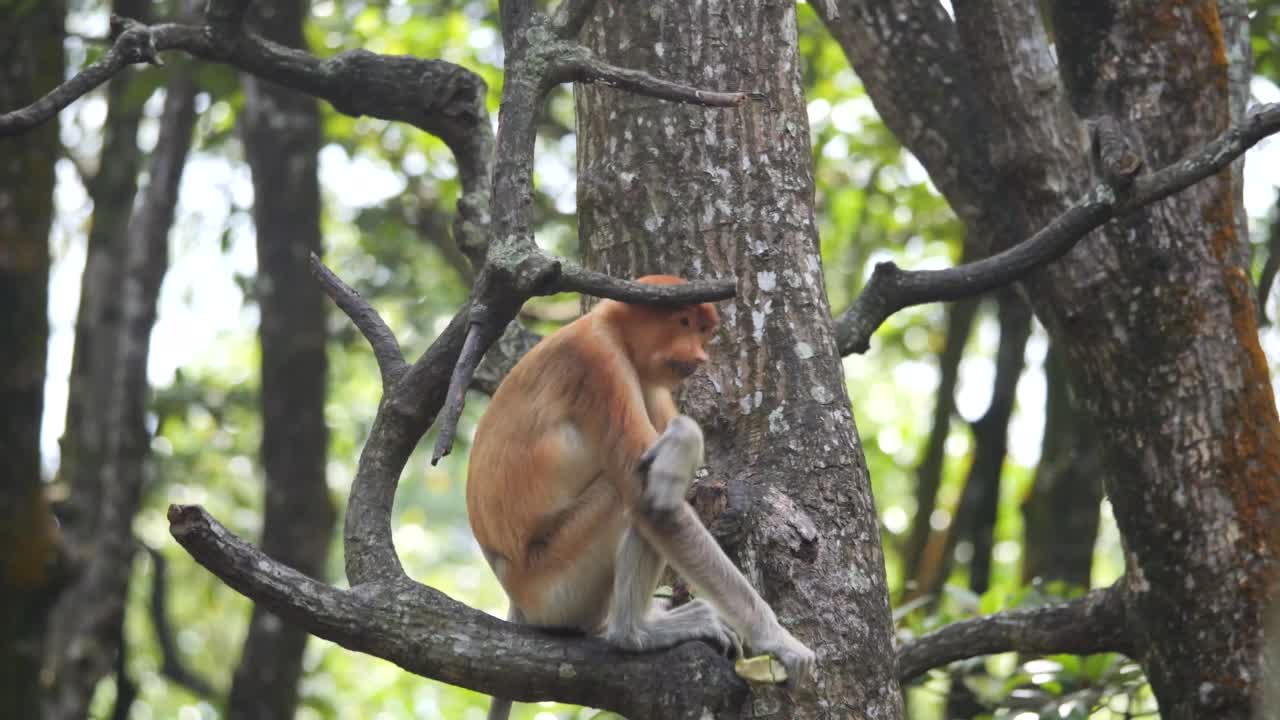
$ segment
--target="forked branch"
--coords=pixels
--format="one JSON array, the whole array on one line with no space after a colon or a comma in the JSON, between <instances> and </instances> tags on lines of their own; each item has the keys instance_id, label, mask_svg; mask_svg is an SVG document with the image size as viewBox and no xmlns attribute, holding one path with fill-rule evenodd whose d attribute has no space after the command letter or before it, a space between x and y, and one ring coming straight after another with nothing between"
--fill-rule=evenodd
<instances>
[{"instance_id":1,"label":"forked branch","mask_svg":"<svg viewBox=\"0 0 1280 720\"><path fill-rule=\"evenodd\" d=\"M1111 182L1098 183L1088 194L1030 238L998 254L949 269L934 271L906 271L891 262L878 263L866 287L848 310L836 320L838 344L841 354L866 352L872 335L889 316L904 308L932 302L956 300L979 294L1011 283L1063 256L1091 231L1112 220L1178 192L1223 169L1261 139L1280 131L1280 102L1256 107L1238 124L1179 161L1154 172L1133 178L1130 188L1119 188Z\"/></svg>"}]
</instances>

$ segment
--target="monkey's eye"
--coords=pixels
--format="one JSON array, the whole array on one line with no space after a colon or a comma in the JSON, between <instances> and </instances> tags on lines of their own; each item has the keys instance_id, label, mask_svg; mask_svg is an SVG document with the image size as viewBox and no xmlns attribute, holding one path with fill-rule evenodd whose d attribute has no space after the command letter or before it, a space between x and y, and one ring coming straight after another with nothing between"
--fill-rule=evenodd
<instances>
[{"instance_id":1,"label":"monkey's eye","mask_svg":"<svg viewBox=\"0 0 1280 720\"><path fill-rule=\"evenodd\" d=\"M681 325L685 327L689 327L690 326L690 322L688 318L686 317L681 317L680 320Z\"/></svg>"}]
</instances>

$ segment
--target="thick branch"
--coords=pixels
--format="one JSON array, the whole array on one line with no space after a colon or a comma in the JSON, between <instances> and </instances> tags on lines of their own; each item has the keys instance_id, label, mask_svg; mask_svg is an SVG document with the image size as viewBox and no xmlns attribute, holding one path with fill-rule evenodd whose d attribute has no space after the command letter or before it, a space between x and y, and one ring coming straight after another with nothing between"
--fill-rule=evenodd
<instances>
[{"instance_id":1,"label":"thick branch","mask_svg":"<svg viewBox=\"0 0 1280 720\"><path fill-rule=\"evenodd\" d=\"M221 62L330 102L338 111L354 116L365 115L409 123L446 140L456 156L464 183L485 173L493 142L485 105L486 85L478 75L452 63L404 56L382 56L363 50L351 50L323 60L303 51L293 49L247 34L179 24L144 25L130 20L120 20L122 30L107 55L30 106L0 116L0 137L18 134L52 118L58 110L93 89L130 64L155 61L157 51L180 50L205 60Z\"/></svg>"},{"instance_id":2,"label":"thick branch","mask_svg":"<svg viewBox=\"0 0 1280 720\"><path fill-rule=\"evenodd\" d=\"M699 718L740 704L747 689L728 663L705 644L690 643L662 653L629 653L613 648L599 639L555 637L532 628L512 625L467 607L430 588L404 578L341 591L278 563L227 530L199 506L173 506L168 510L172 535L193 557L230 586L286 620L349 649L387 659L413 673L488 694L496 694L522 701L556 700L612 710L631 717Z\"/></svg>"},{"instance_id":3,"label":"thick branch","mask_svg":"<svg viewBox=\"0 0 1280 720\"><path fill-rule=\"evenodd\" d=\"M464 307L432 345L394 385L384 387L384 400L380 405L361 455L351 491L345 520L344 539L346 574L351 585L393 581L405 577L392 541L391 512L400 475L410 455L444 403L447 381L460 353L468 325L469 307Z\"/></svg>"},{"instance_id":4,"label":"thick branch","mask_svg":"<svg viewBox=\"0 0 1280 720\"><path fill-rule=\"evenodd\" d=\"M1263 138L1280 130L1280 103L1257 106L1243 121L1185 158L1155 172L1135 179L1131 188L1121 197L1112 186L1104 182L1026 241L996 255L975 262L940 271L904 271L891 262L878 263L869 283L850 308L837 319L838 342L842 354L866 352L872 334L890 315L904 308L936 301L950 301L982 293L1021 279L1028 273L1064 255L1089 232L1112 220L1169 196L1227 167L1231 162Z\"/></svg>"},{"instance_id":5,"label":"thick branch","mask_svg":"<svg viewBox=\"0 0 1280 720\"><path fill-rule=\"evenodd\" d=\"M643 71L612 65L596 58L585 48L575 47L561 58L553 74L556 82L604 83L632 93L682 103L715 107L737 107L750 100L761 100L765 97L761 93L747 92L725 92L705 90L679 83L658 78Z\"/></svg>"},{"instance_id":6,"label":"thick branch","mask_svg":"<svg viewBox=\"0 0 1280 720\"><path fill-rule=\"evenodd\" d=\"M1103 652L1131 653L1131 642L1126 633L1123 601L1118 584L1108 588L1095 590L1084 596L1067 602L1032 609L1014 610L951 624L901 646L898 653L898 679L904 683L928 670L954 661L985 655L1012 651L1045 654L1061 653L1084 654Z\"/></svg>"}]
</instances>

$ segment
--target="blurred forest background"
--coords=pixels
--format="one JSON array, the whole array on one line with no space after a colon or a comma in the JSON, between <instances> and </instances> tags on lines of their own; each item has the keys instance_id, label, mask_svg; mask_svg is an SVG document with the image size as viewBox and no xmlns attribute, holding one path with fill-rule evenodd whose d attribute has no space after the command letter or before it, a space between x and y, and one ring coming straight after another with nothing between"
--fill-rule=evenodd
<instances>
[{"instance_id":1,"label":"blurred forest background","mask_svg":"<svg viewBox=\"0 0 1280 720\"><path fill-rule=\"evenodd\" d=\"M127 687L133 720L224 718L234 677L261 671L246 651L252 604L198 565L170 539L165 512L171 503L199 503L244 538L262 537L265 482L271 459L264 442L264 356L259 331L264 284L254 216L255 190L248 155L255 129L254 93L268 93L226 66L192 63L174 53L167 67L127 71L60 114L56 147L48 367L41 438L43 473L64 500L72 483L64 435L77 420L72 361L90 235L120 221L162 170L147 166L175 92L189 94L195 127L180 184L149 354L145 482L133 529L143 551L134 554L123 633L125 652L116 673L95 689L92 717L112 718ZM1057 446L1072 416L1045 336L1026 313L1000 313L993 298L897 312L875 336L870 352L845 359L848 389L875 490L895 614L901 634L917 634L953 620L1108 585L1125 569L1118 536L1086 449ZM466 298L470 270L450 238L459 181L444 143L404 124L344 116L320 102L315 144L325 262L374 303L407 348L425 348ZM799 3L799 31L809 103L825 274L832 308L847 307L878 260L893 259L906 268L948 267L960 261L962 228L919 166L882 124L842 52L806 3ZM1010 653L934 672L909 687L911 718L941 718L953 682L995 718L1140 717L1155 707L1138 668L1114 655L1040 658L1023 663ZM450 60L480 73L489 84L489 108L496 118L503 58L494 2L441 0L437 3L313 1L302 40L321 57L353 48ZM471 605L502 616L507 604L468 530L462 492L468 436L485 405L477 396L466 408L455 454L435 468L420 449L402 480L394 518L396 545L409 575ZM481 718L484 696L410 675L392 664L310 637L302 658L296 718ZM311 452L337 518L313 513L336 549L346 493L381 390L370 350L349 322L324 299L324 432L277 435L293 457ZM574 103L570 87L555 90L541 117L536 160L538 242L567 258L576 256ZM1254 280L1270 278L1280 239L1275 141L1248 155L1245 196L1254 247ZM68 75L104 53L111 3L71 0L66 17L65 67ZM1280 3L1256 2L1252 23L1256 99L1280 100ZM564 296L532 301L522 315L542 333L577 315L578 297ZM165 18L186 11L170 2L116 2L115 12ZM569 707L518 705L517 717L545 720L592 715ZM317 571L336 583L344 576L339 551L321 552ZM1274 379L1280 368L1280 328L1261 331ZM276 378L305 374L292 350L277 350ZM285 401L285 424L296 423L306 411ZM279 148L283 164L297 146L259 147L259 159ZM1069 473L1071 491L1054 493L1054 477ZM1271 294L1263 308L1274 319L1280 293ZM291 233L287 213L271 226ZM276 497L287 516L296 500Z\"/></svg>"}]
</instances>

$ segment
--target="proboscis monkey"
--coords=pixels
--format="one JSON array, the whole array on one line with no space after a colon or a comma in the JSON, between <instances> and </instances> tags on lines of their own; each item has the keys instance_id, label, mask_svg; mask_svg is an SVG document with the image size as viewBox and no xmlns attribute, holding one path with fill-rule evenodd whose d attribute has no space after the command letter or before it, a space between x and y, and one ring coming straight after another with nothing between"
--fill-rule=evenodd
<instances>
[{"instance_id":1,"label":"proboscis monkey","mask_svg":"<svg viewBox=\"0 0 1280 720\"><path fill-rule=\"evenodd\" d=\"M718 546L683 497L703 459L703 439L697 423L677 412L672 391L708 359L704 346L719 324L718 313L709 302L670 309L604 300L590 312L542 340L512 370L499 387L477 429L470 459L466 497L471 525L486 558L511 601L510 621L538 626L575 629L599 635L618 646L633 650L661 649L694 639L708 640L725 651L740 650L740 637L753 652L773 654L785 665L792 682L805 682L813 673L815 654L779 625L775 615ZM701 598L672 610L650 604L665 564L671 563ZM511 702L495 698L489 719L506 718ZM648 276L638 281L666 285L686 282L673 276Z\"/></svg>"}]
</instances>

